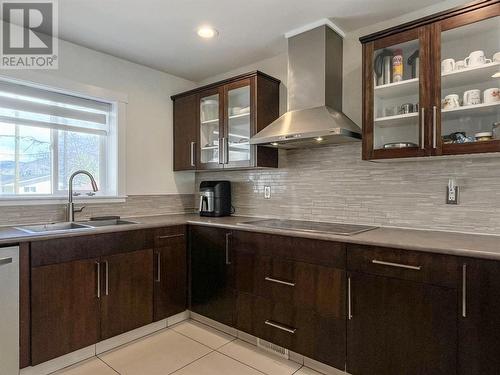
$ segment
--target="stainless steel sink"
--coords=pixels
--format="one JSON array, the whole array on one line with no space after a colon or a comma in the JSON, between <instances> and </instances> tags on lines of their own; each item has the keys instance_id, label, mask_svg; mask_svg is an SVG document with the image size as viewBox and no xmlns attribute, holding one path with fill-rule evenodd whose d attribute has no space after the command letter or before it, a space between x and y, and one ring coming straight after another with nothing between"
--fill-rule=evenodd
<instances>
[{"instance_id":1,"label":"stainless steel sink","mask_svg":"<svg viewBox=\"0 0 500 375\"><path fill-rule=\"evenodd\" d=\"M93 228L88 225L72 222L61 222L59 223L55 223L36 225L16 227L16 229L32 234L37 233L48 233L63 232L79 230L88 230Z\"/></svg>"},{"instance_id":2,"label":"stainless steel sink","mask_svg":"<svg viewBox=\"0 0 500 375\"><path fill-rule=\"evenodd\" d=\"M85 222L85 226L86 225L93 227L113 226L124 225L134 224L138 224L138 222L120 219L113 219L109 220L97 220Z\"/></svg>"},{"instance_id":3,"label":"stainless steel sink","mask_svg":"<svg viewBox=\"0 0 500 375\"><path fill-rule=\"evenodd\" d=\"M36 225L16 227L16 229L32 234L41 233L58 233L78 231L85 230L90 230L98 227L111 226L125 225L130 224L138 224L138 222L131 221L119 219L115 219L111 220L101 220L82 222L65 222L55 223Z\"/></svg>"}]
</instances>

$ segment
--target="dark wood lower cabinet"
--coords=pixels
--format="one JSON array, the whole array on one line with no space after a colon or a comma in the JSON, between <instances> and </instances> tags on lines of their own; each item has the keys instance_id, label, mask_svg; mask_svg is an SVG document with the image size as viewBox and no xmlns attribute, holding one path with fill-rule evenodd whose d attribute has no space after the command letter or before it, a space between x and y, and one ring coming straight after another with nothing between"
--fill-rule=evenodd
<instances>
[{"instance_id":1,"label":"dark wood lower cabinet","mask_svg":"<svg viewBox=\"0 0 500 375\"><path fill-rule=\"evenodd\" d=\"M187 257L185 228L182 233L166 234L159 234L155 251L155 283L154 296L155 300L154 307L154 320L157 321L182 312L187 309Z\"/></svg>"},{"instance_id":2,"label":"dark wood lower cabinet","mask_svg":"<svg viewBox=\"0 0 500 375\"><path fill-rule=\"evenodd\" d=\"M96 343L99 338L99 301L97 297L97 259L84 260L32 268L31 273L31 364L35 365Z\"/></svg>"},{"instance_id":3,"label":"dark wood lower cabinet","mask_svg":"<svg viewBox=\"0 0 500 375\"><path fill-rule=\"evenodd\" d=\"M459 314L459 375L496 375L500 373L500 262L481 260L465 259L463 263L462 274L462 299Z\"/></svg>"},{"instance_id":4,"label":"dark wood lower cabinet","mask_svg":"<svg viewBox=\"0 0 500 375\"><path fill-rule=\"evenodd\" d=\"M234 326L235 298L235 293L233 285L233 262L231 248L231 230L202 226L192 226L190 230L190 259L191 293L190 307L192 311L222 323L230 326Z\"/></svg>"},{"instance_id":5,"label":"dark wood lower cabinet","mask_svg":"<svg viewBox=\"0 0 500 375\"><path fill-rule=\"evenodd\" d=\"M151 323L153 319L153 249L138 251L101 257L101 291L102 295L101 302L101 339L103 340Z\"/></svg>"},{"instance_id":6,"label":"dark wood lower cabinet","mask_svg":"<svg viewBox=\"0 0 500 375\"><path fill-rule=\"evenodd\" d=\"M324 316L312 310L301 308L295 308L289 304L278 303L265 298L244 293L239 293L237 300L237 319L236 328L324 363L341 369L345 368L345 319L336 319L330 316Z\"/></svg>"},{"instance_id":7,"label":"dark wood lower cabinet","mask_svg":"<svg viewBox=\"0 0 500 375\"><path fill-rule=\"evenodd\" d=\"M352 375L450 375L457 374L457 321L456 316L458 307L457 290L423 283L357 273L350 273L351 311L352 316L347 325L347 371Z\"/></svg>"}]
</instances>

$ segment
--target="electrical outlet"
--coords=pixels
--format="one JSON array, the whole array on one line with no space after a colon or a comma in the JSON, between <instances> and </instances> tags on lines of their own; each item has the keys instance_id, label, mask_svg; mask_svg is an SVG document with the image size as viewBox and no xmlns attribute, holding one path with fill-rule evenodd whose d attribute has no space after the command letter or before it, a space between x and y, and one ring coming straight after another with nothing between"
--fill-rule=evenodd
<instances>
[{"instance_id":1,"label":"electrical outlet","mask_svg":"<svg viewBox=\"0 0 500 375\"><path fill-rule=\"evenodd\" d=\"M458 186L454 186L452 187L447 187L446 192L447 190L446 199L446 204L457 205L458 203L459 192L459 188Z\"/></svg>"},{"instance_id":2,"label":"electrical outlet","mask_svg":"<svg viewBox=\"0 0 500 375\"><path fill-rule=\"evenodd\" d=\"M270 199L271 197L271 187L269 186L265 186L264 189L264 198L266 199Z\"/></svg>"}]
</instances>

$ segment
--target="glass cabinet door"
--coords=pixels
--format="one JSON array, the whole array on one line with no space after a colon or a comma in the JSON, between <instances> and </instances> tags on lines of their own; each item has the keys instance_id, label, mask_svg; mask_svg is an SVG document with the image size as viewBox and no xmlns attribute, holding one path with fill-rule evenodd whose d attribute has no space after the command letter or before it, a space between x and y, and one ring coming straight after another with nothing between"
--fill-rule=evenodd
<instances>
[{"instance_id":1,"label":"glass cabinet door","mask_svg":"<svg viewBox=\"0 0 500 375\"><path fill-rule=\"evenodd\" d=\"M427 54L423 52L425 48L422 35L426 31L422 28L399 34L397 38L382 39L375 42L373 52L373 92L373 152L375 158L386 155L391 157L420 156L425 154L425 113L425 109L419 99L423 97L422 88L422 79L425 75L426 65L422 60Z\"/></svg>"},{"instance_id":2,"label":"glass cabinet door","mask_svg":"<svg viewBox=\"0 0 500 375\"><path fill-rule=\"evenodd\" d=\"M437 92L435 106L437 110L433 144L437 154L447 154L500 151L500 15L481 20L475 20L474 14L470 14L467 18L463 17L442 21L440 25L440 47L441 59L436 64L436 71L440 71L440 88Z\"/></svg>"},{"instance_id":3,"label":"glass cabinet door","mask_svg":"<svg viewBox=\"0 0 500 375\"><path fill-rule=\"evenodd\" d=\"M225 139L226 145L225 150L225 167L240 166L250 165L251 159L251 148L249 141L251 136L252 122L251 97L251 87L250 80L245 80L227 86L226 91L227 111L226 116L227 126L225 134Z\"/></svg>"},{"instance_id":4,"label":"glass cabinet door","mask_svg":"<svg viewBox=\"0 0 500 375\"><path fill-rule=\"evenodd\" d=\"M200 96L200 112L199 149L199 169L216 168L222 166L221 145L220 141L222 137L221 131L222 127L220 125L222 121L220 117L220 98L221 96L217 90L214 92L209 92Z\"/></svg>"}]
</instances>

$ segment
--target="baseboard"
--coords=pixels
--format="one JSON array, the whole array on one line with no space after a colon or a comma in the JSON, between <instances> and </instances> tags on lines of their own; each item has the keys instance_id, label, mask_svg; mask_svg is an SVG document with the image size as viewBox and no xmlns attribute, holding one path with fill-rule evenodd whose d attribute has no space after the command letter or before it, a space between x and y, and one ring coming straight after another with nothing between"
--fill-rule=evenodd
<instances>
[{"instance_id":1,"label":"baseboard","mask_svg":"<svg viewBox=\"0 0 500 375\"><path fill-rule=\"evenodd\" d=\"M199 314L191 311L190 314L191 319L198 321L211 327L221 331L234 337L237 337L238 331L237 329L218 322L216 321Z\"/></svg>"},{"instance_id":2,"label":"baseboard","mask_svg":"<svg viewBox=\"0 0 500 375\"><path fill-rule=\"evenodd\" d=\"M35 366L26 367L20 371L20 375L47 375L52 373L56 371L70 366L74 364L93 357L96 355L96 348L95 344L90 346L54 359Z\"/></svg>"}]
</instances>

